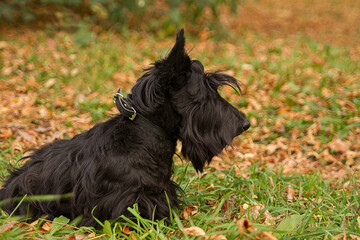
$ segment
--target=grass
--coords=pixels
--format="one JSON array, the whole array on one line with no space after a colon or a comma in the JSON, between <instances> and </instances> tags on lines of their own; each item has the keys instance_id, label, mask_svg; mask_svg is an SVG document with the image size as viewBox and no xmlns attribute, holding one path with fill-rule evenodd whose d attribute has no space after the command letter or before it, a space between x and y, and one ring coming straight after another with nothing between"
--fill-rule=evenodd
<instances>
[{"instance_id":1,"label":"grass","mask_svg":"<svg viewBox=\"0 0 360 240\"><path fill-rule=\"evenodd\" d=\"M353 178L347 188L342 189L331 185L317 174L312 174L305 176L294 174L286 176L281 172L275 172L254 164L249 170L250 176L246 179L236 176L234 169L223 171L211 171L199 179L198 175L186 164L177 166L175 176L183 179L180 184L187 194L182 197L185 206L197 206L197 213L186 220L179 219L179 211L174 211L170 226L165 225L163 221L155 222L141 218L135 208L130 210L134 215L135 219L126 219L127 225L135 230L128 235L124 233L124 224L104 222L102 230L95 232L99 235L106 234L106 238L117 239L123 237L131 239L132 235L142 239L165 239L169 237L181 239L195 239L195 237L184 234L183 229L196 226L206 230L206 235L223 234L228 239L237 239L240 234L235 220L242 218L247 218L254 222L254 226L261 231L273 231L274 235L282 239L331 239L342 233L357 235L360 230L360 220L358 213L360 207L357 187L349 187L357 180ZM95 230L83 227L75 231L68 227L63 229L63 226L68 224L69 220L63 217L55 220L50 231L44 234L40 232L31 232L31 237L27 236L26 229L16 227L2 235L7 239L40 237L47 238L51 236L67 236L73 234L89 234ZM293 200L287 197L290 187L295 193ZM0 220L4 224L8 219L4 217ZM58 221L61 227L54 224ZM252 207L243 209L247 205Z\"/></svg>"},{"instance_id":2,"label":"grass","mask_svg":"<svg viewBox=\"0 0 360 240\"><path fill-rule=\"evenodd\" d=\"M247 30L239 39L229 40L228 44L220 44L211 40L193 40L188 42L188 48L192 49L191 56L200 59L210 69L229 69L242 83L243 97L223 88L220 93L234 105L245 112L252 123L252 128L234 142L235 149L222 156L216 163L220 166L212 165L201 175L196 174L191 165L176 159L174 177L186 193L181 198L183 202L180 209L173 212L170 225L140 218L135 207L130 210L135 218L123 219L127 224L119 222L104 222L101 230L71 227L77 223L61 217L50 223L42 219L32 225L22 223L22 219L1 214L0 229L13 220L18 221L12 228L0 233L2 239L38 239L69 238L76 236L104 239L198 239L186 229L195 226L204 230L207 236L222 234L228 239L246 239L239 230L238 220L246 218L251 221L258 232L272 232L278 239L330 239L360 236L360 208L358 191L359 183L358 177L360 112L359 89L360 59L357 52L350 47L320 42L301 34L280 40L275 36L264 37ZM111 101L112 95L120 86L128 92L143 69L151 62L166 54L174 39L159 40L150 35L144 42L144 36L131 32L126 33L126 39L111 32L89 35L86 29L84 34L91 36L91 41L82 41L80 36L64 32L49 34L43 32L29 33L22 35L0 35L0 41L9 43L0 49L1 104L0 109L1 135L9 128L12 132L10 136L0 138L0 176L5 177L10 163L16 165L25 150L45 144L47 139L68 138L107 118L116 111ZM330 146L334 139L348 147L344 150Z\"/></svg>"}]
</instances>

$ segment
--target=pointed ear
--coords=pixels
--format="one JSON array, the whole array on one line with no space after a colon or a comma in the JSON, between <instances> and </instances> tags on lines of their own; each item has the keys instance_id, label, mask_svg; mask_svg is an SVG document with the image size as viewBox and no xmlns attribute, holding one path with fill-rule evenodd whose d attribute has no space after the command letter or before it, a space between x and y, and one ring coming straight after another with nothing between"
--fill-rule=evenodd
<instances>
[{"instance_id":1,"label":"pointed ear","mask_svg":"<svg viewBox=\"0 0 360 240\"><path fill-rule=\"evenodd\" d=\"M191 62L190 58L186 52L185 49L185 44L184 29L179 29L176 36L176 41L173 47L168 55L163 60L163 64L164 64L169 67L178 75L182 73L187 70L190 66Z\"/></svg>"},{"instance_id":2,"label":"pointed ear","mask_svg":"<svg viewBox=\"0 0 360 240\"><path fill-rule=\"evenodd\" d=\"M176 36L176 41L173 47L170 52L166 58L166 60L171 61L176 61L176 59L181 60L185 54L185 42L184 31L183 29L179 29Z\"/></svg>"}]
</instances>

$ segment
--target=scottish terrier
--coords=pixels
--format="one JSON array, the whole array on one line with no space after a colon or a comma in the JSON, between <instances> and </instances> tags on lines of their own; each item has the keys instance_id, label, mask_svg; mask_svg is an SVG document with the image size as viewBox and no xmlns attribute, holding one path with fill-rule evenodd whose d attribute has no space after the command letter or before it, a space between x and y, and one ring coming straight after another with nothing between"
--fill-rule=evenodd
<instances>
[{"instance_id":1,"label":"scottish terrier","mask_svg":"<svg viewBox=\"0 0 360 240\"><path fill-rule=\"evenodd\" d=\"M203 64L197 60L191 60L185 49L184 31L180 29L177 34L175 44L167 56L155 62L138 80L126 98L118 91L113 98L120 113L107 121L96 125L91 129L67 140L59 140L35 150L31 155L23 158L29 160L20 168L12 171L0 191L0 200L11 199L1 208L9 213L16 209L14 214L29 216L32 220L46 215L50 220L61 215L71 219L82 216L81 225L99 227L94 217L101 221L118 219L121 215L132 217L127 209L137 203L140 216L149 219L169 219L171 207L177 207L180 201L177 195L181 188L172 180L173 160L178 140L182 143L181 154L189 160L198 172L227 146L232 144L232 140L250 127L250 123L243 114L219 95L218 88L227 84L237 90L241 90L236 79L220 72L205 73ZM18 206L21 196L44 195L63 195L68 194L68 198L53 199L48 201L33 201L29 199Z\"/></svg>"}]
</instances>

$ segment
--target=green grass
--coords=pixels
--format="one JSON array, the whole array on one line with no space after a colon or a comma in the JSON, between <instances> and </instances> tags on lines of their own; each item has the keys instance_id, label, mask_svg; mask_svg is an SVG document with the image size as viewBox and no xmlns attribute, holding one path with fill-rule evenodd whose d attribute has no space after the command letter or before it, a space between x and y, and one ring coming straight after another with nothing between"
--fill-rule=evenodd
<instances>
[{"instance_id":1,"label":"green grass","mask_svg":"<svg viewBox=\"0 0 360 240\"><path fill-rule=\"evenodd\" d=\"M229 239L236 239L239 235L236 220L242 218L251 219L258 230L273 231L274 235L283 239L331 239L344 232L356 235L360 230L360 219L358 215L358 210L360 206L357 188L348 187L343 189L331 185L317 174L304 176L293 174L286 176L280 171L276 173L270 169L264 168L255 164L249 170L249 178L245 179L235 175L234 169L226 171L211 171L199 180L198 175L187 165L178 165L175 170L175 175L182 179L180 183L186 193L182 198L184 206L198 206L198 212L187 220L180 220L178 211L174 211L170 225L165 225L163 221L155 222L141 218L135 208L129 210L135 215L134 219L121 218L127 222L127 226L133 228L141 238L160 239L166 239L170 233L172 238L184 239L196 239L192 236L182 236L182 229L195 226L205 229L207 235L223 234ZM102 230L95 232L99 235L103 233L112 240L122 237L132 239L121 231L125 224L118 222L111 223L105 222ZM52 236L62 236L76 233L70 227L62 228L53 224L52 230L45 234L32 232L33 236L41 236L45 238ZM8 239L22 237L26 237L24 232L27 228L21 229L16 228L2 236ZM290 185L296 194L293 201L288 200L286 192ZM84 234L95 230L83 227L75 231ZM260 212L255 214L250 210L252 206L262 206ZM56 219L63 224L72 225L67 218ZM0 221L4 223L10 220L3 216ZM272 225L268 225L264 223L266 216ZM244 211L241 206L251 206ZM271 217L265 215L266 210L270 213ZM357 182L354 177L349 183Z\"/></svg>"},{"instance_id":2,"label":"green grass","mask_svg":"<svg viewBox=\"0 0 360 240\"><path fill-rule=\"evenodd\" d=\"M173 212L170 225L143 219L137 213L136 206L130 210L135 218L102 223L103 228L97 231L91 228L73 228L78 220L72 222L62 217L56 219L49 230L44 233L39 230L45 220L40 220L33 229L16 224L10 231L0 233L0 239L53 239L75 234L88 235L94 233L102 239L168 239L197 239L183 230L194 225L204 230L207 236L222 234L228 239L242 239L236 223L241 218L248 218L259 231L270 231L280 239L333 239L341 233L359 235L360 229L358 182L358 174L355 170L359 156L350 161L342 154L330 151L344 166L349 173L342 179L335 175L333 179L323 178L322 173L331 162L321 155L333 139L340 139L351 143L350 150L358 154L356 129L360 129L360 104L359 97L360 79L355 79L360 73L360 58L350 57L350 48L321 43L302 35L298 35L295 42L287 41L276 42L274 38L263 38L252 33L244 33L249 35L248 40L232 40L230 50L227 45L210 45L206 42L188 41L189 48L195 47L191 55L213 69L231 69L234 75L242 80L245 94L241 96L224 91L220 91L230 102L240 109L246 109L247 116L256 120L257 124L237 140L237 145L249 138L258 146L267 146L282 138L299 143L302 155L312 151L319 155L318 161L324 164L308 173L299 167L291 173L285 170L278 156L276 164L270 165L263 161L262 149L258 150L249 168L240 169L244 176L237 174L237 167L246 159L230 157L232 167L217 170L209 168L199 177L188 163L176 163L174 177L186 193L180 197L183 202L180 209ZM36 99L30 107L35 110L45 106L52 114L51 118L43 117L37 113L19 120L29 128L34 128L55 122L56 128L69 130L65 138L90 126L75 120L85 114L94 123L104 120L113 106L111 96L120 86L129 91L145 65L165 55L172 44L173 39L166 39L160 45L152 35L145 44L142 37L135 33L127 33L126 39L111 32L88 36L92 41L80 42L81 36L62 32L51 36L41 32L27 42L19 37L0 37L0 41L10 42L12 46L1 50L4 58L0 58L0 69L12 69L0 72L0 76L8 89L20 96L34 94ZM10 162L17 165L16 160L20 159L24 150L41 145L46 137L51 136L51 132L34 135L37 142L30 143L14 137L0 141L0 176L5 177ZM314 143L306 143L307 131L314 124L320 124L314 136L315 141L320 141L320 148L314 148ZM196 213L187 219L180 219L181 211L187 206L196 206ZM11 220L22 221L20 217L8 217L4 212L0 218L0 228ZM278 119L283 120L284 131L274 131L274 124ZM123 232L125 224L135 230L129 236ZM196 52L197 45L205 45L205 52ZM54 84L46 86L50 78L56 78ZM3 114L0 119L4 124L9 120ZM262 133L262 128L270 128L270 134ZM295 159L295 153L289 152L287 157ZM113 76L117 71L121 73L117 79ZM293 140L294 128L299 132ZM292 199L288 197L288 191L293 191ZM25 102L16 111L31 103ZM259 110L253 106L254 100L259 106ZM13 117L18 122L19 114ZM285 112L278 112L286 106ZM250 65L251 71L245 68Z\"/></svg>"}]
</instances>

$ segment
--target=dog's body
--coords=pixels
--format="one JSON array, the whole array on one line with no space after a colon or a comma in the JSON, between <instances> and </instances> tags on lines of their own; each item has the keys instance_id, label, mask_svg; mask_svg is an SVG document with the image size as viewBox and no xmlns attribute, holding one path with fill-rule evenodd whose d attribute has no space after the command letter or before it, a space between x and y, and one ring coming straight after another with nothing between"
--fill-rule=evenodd
<instances>
[{"instance_id":1,"label":"dog's body","mask_svg":"<svg viewBox=\"0 0 360 240\"><path fill-rule=\"evenodd\" d=\"M65 194L70 192L72 197L54 201L37 201L24 203L17 208L15 215L29 215L34 219L46 214L50 219L62 215L72 219L78 216L84 216L81 225L97 226L92 214L101 221L115 219L122 215L130 216L127 208L137 204L141 216L150 219L162 219L170 216L170 207L176 207L179 202L177 195L178 185L171 180L173 160L178 139L182 142L182 154L190 160L197 171L202 171L205 164L210 162L212 157L220 153L224 147L231 144L233 138L249 128L249 123L244 115L224 100L217 92L217 88L222 85L229 85L238 88L236 79L224 74L216 73L205 74L202 64L198 61L191 61L185 50L185 40L181 29L177 35L176 43L167 57L156 62L137 82L126 99L115 99L125 105L125 111L131 109L139 115L132 120L122 113L69 140L61 140L45 146L35 151L24 166L12 172L0 192L0 200L27 195ZM13 201L4 206L3 210L10 212L17 206L18 202ZM139 120L141 117L151 123L145 124Z\"/></svg>"}]
</instances>

